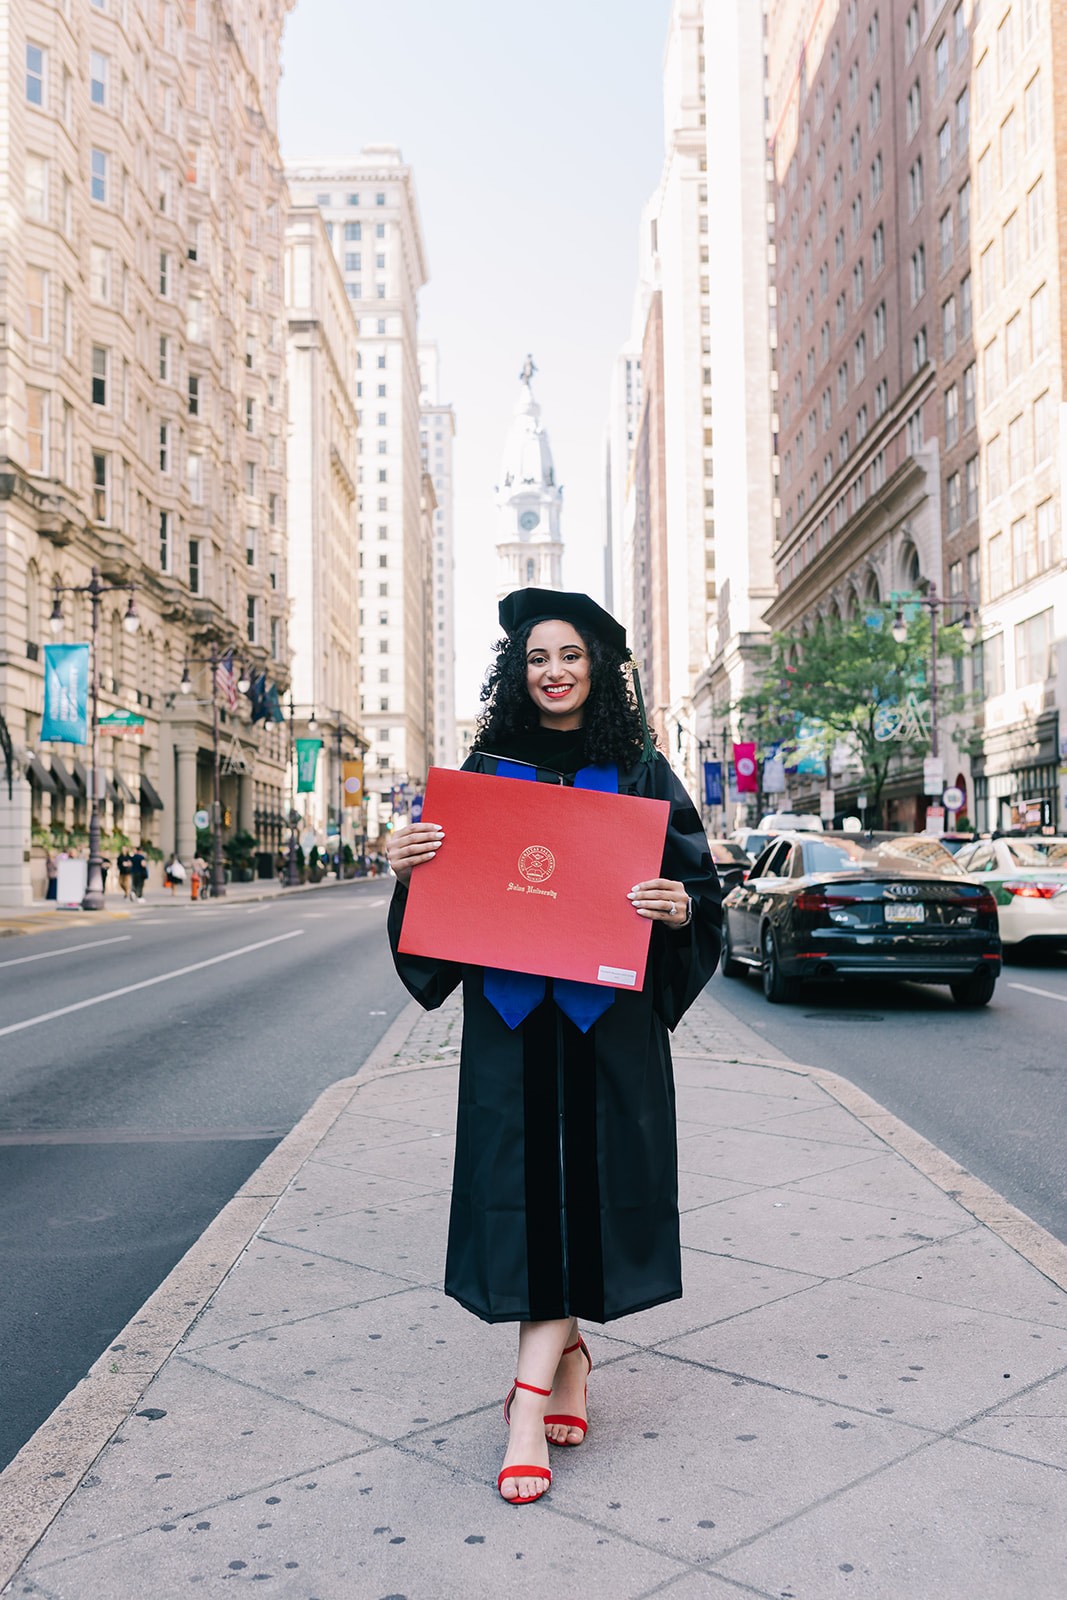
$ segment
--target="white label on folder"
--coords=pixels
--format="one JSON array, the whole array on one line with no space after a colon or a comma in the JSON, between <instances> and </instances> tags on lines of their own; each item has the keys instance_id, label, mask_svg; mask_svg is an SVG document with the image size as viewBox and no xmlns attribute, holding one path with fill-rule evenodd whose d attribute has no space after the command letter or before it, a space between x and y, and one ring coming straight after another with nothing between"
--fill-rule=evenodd
<instances>
[{"instance_id":1,"label":"white label on folder","mask_svg":"<svg viewBox=\"0 0 1067 1600\"><path fill-rule=\"evenodd\" d=\"M635 970L623 969L611 966L601 965L598 970L598 981L610 984L632 986L636 985L637 974Z\"/></svg>"}]
</instances>

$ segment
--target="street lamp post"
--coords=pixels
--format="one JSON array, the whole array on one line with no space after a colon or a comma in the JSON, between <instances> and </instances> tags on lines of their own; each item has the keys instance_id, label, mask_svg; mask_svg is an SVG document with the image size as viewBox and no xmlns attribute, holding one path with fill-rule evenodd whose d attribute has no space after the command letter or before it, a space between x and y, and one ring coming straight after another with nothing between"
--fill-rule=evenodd
<instances>
[{"instance_id":1,"label":"street lamp post","mask_svg":"<svg viewBox=\"0 0 1067 1600\"><path fill-rule=\"evenodd\" d=\"M221 834L222 828L220 738L217 672L221 657L218 644L212 640L209 657L186 657L180 684L181 694L188 695L193 688L189 670L190 664L208 666L210 670L212 720L213 780L213 836L212 897L224 897L226 893ZM248 677L242 677L236 686L241 693L247 692L249 685Z\"/></svg>"},{"instance_id":2,"label":"street lamp post","mask_svg":"<svg viewBox=\"0 0 1067 1600\"><path fill-rule=\"evenodd\" d=\"M128 606L122 622L126 632L135 634L140 624L134 601L135 584L107 584L102 581L101 569L93 565L89 585L62 585L56 580L50 626L54 634L62 630L63 620L60 596L64 593L88 594L91 602L91 663L90 674L91 720L89 819L89 856L86 889L80 906L86 910L101 910L105 904L101 853L99 715L99 694L100 684L98 639L100 618L100 598L105 593L124 592L128 593Z\"/></svg>"}]
</instances>

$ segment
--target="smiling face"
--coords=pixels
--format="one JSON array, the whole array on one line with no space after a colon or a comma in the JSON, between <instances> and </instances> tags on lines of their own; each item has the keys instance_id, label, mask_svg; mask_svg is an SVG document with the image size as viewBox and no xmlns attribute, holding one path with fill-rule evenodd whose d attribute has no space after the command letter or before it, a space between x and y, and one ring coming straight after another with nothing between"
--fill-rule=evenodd
<instances>
[{"instance_id":1,"label":"smiling face","mask_svg":"<svg viewBox=\"0 0 1067 1600\"><path fill-rule=\"evenodd\" d=\"M590 658L588 649L574 625L560 620L548 620L537 624L531 629L526 648L526 678L528 691L537 709L540 726L563 731L572 730L581 726L586 702L590 692Z\"/></svg>"}]
</instances>

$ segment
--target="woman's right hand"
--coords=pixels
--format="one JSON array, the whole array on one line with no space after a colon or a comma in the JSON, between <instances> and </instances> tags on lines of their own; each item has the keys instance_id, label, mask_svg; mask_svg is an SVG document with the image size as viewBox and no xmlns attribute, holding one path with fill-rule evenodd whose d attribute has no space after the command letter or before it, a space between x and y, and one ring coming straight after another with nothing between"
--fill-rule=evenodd
<instances>
[{"instance_id":1,"label":"woman's right hand","mask_svg":"<svg viewBox=\"0 0 1067 1600\"><path fill-rule=\"evenodd\" d=\"M399 882L405 886L409 883L412 871L416 866L433 860L444 838L443 830L434 823L414 823L389 835L386 852L390 867Z\"/></svg>"}]
</instances>

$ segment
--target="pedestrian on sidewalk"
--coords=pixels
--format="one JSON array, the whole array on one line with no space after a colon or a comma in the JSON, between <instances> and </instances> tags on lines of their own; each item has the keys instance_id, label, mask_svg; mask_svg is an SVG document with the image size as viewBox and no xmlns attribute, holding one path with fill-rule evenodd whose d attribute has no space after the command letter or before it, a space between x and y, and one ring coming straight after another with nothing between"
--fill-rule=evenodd
<instances>
[{"instance_id":1,"label":"pedestrian on sidewalk","mask_svg":"<svg viewBox=\"0 0 1067 1600\"><path fill-rule=\"evenodd\" d=\"M55 901L57 897L58 865L56 858L50 850L46 848L45 861L45 867L47 884L46 891L46 900Z\"/></svg>"},{"instance_id":2,"label":"pedestrian on sidewalk","mask_svg":"<svg viewBox=\"0 0 1067 1600\"><path fill-rule=\"evenodd\" d=\"M445 1292L486 1322L519 1322L517 1377L504 1407L511 1434L497 1486L502 1498L519 1505L541 1497L550 1484L548 1445L581 1445L587 1431L586 1380L592 1364L577 1319L609 1321L681 1296L674 1086L668 1036L714 972L720 948L721 893L698 813L649 734L623 627L588 596L528 588L505 597L498 612L505 631L481 693L485 708L464 770L496 775L499 763L527 765L535 778L662 799L671 807L660 877L634 885L629 897L634 912L653 923L645 983L641 992L539 979L399 953L398 945L412 870L427 870L447 841L433 822L415 824L390 836L387 856L397 879L388 920L398 975L421 1006L434 1010L462 981L464 1006L456 1153L445 1275Z\"/></svg>"},{"instance_id":3,"label":"pedestrian on sidewalk","mask_svg":"<svg viewBox=\"0 0 1067 1600\"><path fill-rule=\"evenodd\" d=\"M139 901L143 899L145 885L148 875L147 860L141 848L137 847L132 853L131 862L132 898Z\"/></svg>"},{"instance_id":4,"label":"pedestrian on sidewalk","mask_svg":"<svg viewBox=\"0 0 1067 1600\"><path fill-rule=\"evenodd\" d=\"M119 876L119 883L124 899L128 900L130 896L130 889L133 856L127 846L123 846L118 855L116 864Z\"/></svg>"}]
</instances>

